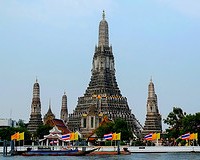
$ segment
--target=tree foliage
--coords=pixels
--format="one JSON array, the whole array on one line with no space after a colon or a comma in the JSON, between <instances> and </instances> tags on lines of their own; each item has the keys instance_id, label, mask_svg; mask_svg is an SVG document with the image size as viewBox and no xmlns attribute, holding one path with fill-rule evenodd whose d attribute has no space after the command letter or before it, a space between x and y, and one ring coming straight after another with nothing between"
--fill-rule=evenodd
<instances>
[{"instance_id":1,"label":"tree foliage","mask_svg":"<svg viewBox=\"0 0 200 160\"><path fill-rule=\"evenodd\" d=\"M175 108L174 106L172 113L171 111L166 119L164 119L164 123L165 123L169 125L169 129L166 130L168 134L167 133L167 138L174 138L176 139L183 134L190 132L191 133L198 133L199 136L200 134L200 112L198 113L193 114L189 114L183 113L182 109L180 108Z\"/></svg>"},{"instance_id":2,"label":"tree foliage","mask_svg":"<svg viewBox=\"0 0 200 160\"><path fill-rule=\"evenodd\" d=\"M43 139L44 137L44 135L48 135L49 133L49 129L50 131L53 127L49 125L41 125L37 128L36 135L33 135L36 137L40 139Z\"/></svg>"},{"instance_id":3,"label":"tree foliage","mask_svg":"<svg viewBox=\"0 0 200 160\"><path fill-rule=\"evenodd\" d=\"M11 135L16 134L14 133L20 132L20 133L24 132L24 137L25 135L24 139L27 140L29 140L31 136L29 131L24 127L15 127L17 128L13 127L4 127L6 128L1 128L0 130L0 134L1 140L5 140L10 141L11 139Z\"/></svg>"},{"instance_id":4,"label":"tree foliage","mask_svg":"<svg viewBox=\"0 0 200 160\"><path fill-rule=\"evenodd\" d=\"M168 130L167 128L168 136L169 137L177 138L179 137L181 132L183 128L183 118L185 117L185 113L182 112L184 111L180 108L178 108L174 107L172 112L169 113L166 119L164 119L164 123L168 124L170 128Z\"/></svg>"}]
</instances>

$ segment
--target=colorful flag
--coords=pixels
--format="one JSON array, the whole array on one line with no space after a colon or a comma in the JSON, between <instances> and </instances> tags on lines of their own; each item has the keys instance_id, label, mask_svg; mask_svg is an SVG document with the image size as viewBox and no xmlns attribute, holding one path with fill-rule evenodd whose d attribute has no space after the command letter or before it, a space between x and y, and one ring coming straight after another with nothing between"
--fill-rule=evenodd
<instances>
[{"instance_id":1,"label":"colorful flag","mask_svg":"<svg viewBox=\"0 0 200 160\"><path fill-rule=\"evenodd\" d=\"M70 140L70 133L66 134L61 136L62 140Z\"/></svg>"},{"instance_id":2,"label":"colorful flag","mask_svg":"<svg viewBox=\"0 0 200 160\"><path fill-rule=\"evenodd\" d=\"M76 132L75 131L74 140L78 140L78 132Z\"/></svg>"},{"instance_id":3,"label":"colorful flag","mask_svg":"<svg viewBox=\"0 0 200 160\"><path fill-rule=\"evenodd\" d=\"M112 136L112 140L121 140L121 133L113 133Z\"/></svg>"},{"instance_id":4,"label":"colorful flag","mask_svg":"<svg viewBox=\"0 0 200 160\"><path fill-rule=\"evenodd\" d=\"M116 140L117 136L117 133L113 133L112 136L112 140Z\"/></svg>"},{"instance_id":5,"label":"colorful flag","mask_svg":"<svg viewBox=\"0 0 200 160\"><path fill-rule=\"evenodd\" d=\"M156 139L160 139L160 133L157 133L156 135Z\"/></svg>"},{"instance_id":6,"label":"colorful flag","mask_svg":"<svg viewBox=\"0 0 200 160\"><path fill-rule=\"evenodd\" d=\"M17 141L24 140L24 132L20 133L19 132L19 136L17 140Z\"/></svg>"},{"instance_id":7,"label":"colorful flag","mask_svg":"<svg viewBox=\"0 0 200 160\"><path fill-rule=\"evenodd\" d=\"M119 134L116 134L116 140L121 140L121 133L117 133Z\"/></svg>"},{"instance_id":8,"label":"colorful flag","mask_svg":"<svg viewBox=\"0 0 200 160\"><path fill-rule=\"evenodd\" d=\"M11 136L11 140L15 140L19 139L19 132L16 133L12 135Z\"/></svg>"},{"instance_id":9,"label":"colorful flag","mask_svg":"<svg viewBox=\"0 0 200 160\"><path fill-rule=\"evenodd\" d=\"M152 134L152 139L150 140L156 140L157 138L157 134L155 133Z\"/></svg>"},{"instance_id":10,"label":"colorful flag","mask_svg":"<svg viewBox=\"0 0 200 160\"><path fill-rule=\"evenodd\" d=\"M198 138L198 133L192 133L191 135L190 133L190 138L188 139L193 140L197 140Z\"/></svg>"},{"instance_id":11,"label":"colorful flag","mask_svg":"<svg viewBox=\"0 0 200 160\"><path fill-rule=\"evenodd\" d=\"M195 133L195 140L198 140L198 133Z\"/></svg>"},{"instance_id":12,"label":"colorful flag","mask_svg":"<svg viewBox=\"0 0 200 160\"><path fill-rule=\"evenodd\" d=\"M186 140L190 139L190 133L187 133L183 135L182 134L181 139Z\"/></svg>"},{"instance_id":13,"label":"colorful flag","mask_svg":"<svg viewBox=\"0 0 200 160\"><path fill-rule=\"evenodd\" d=\"M143 138L146 140L152 140L153 133L151 133L147 135Z\"/></svg>"},{"instance_id":14,"label":"colorful flag","mask_svg":"<svg viewBox=\"0 0 200 160\"><path fill-rule=\"evenodd\" d=\"M112 133L108 134L104 134L104 139L108 140L112 140Z\"/></svg>"},{"instance_id":15,"label":"colorful flag","mask_svg":"<svg viewBox=\"0 0 200 160\"><path fill-rule=\"evenodd\" d=\"M73 132L71 133L70 134L70 140L74 140L75 136L75 133Z\"/></svg>"}]
</instances>

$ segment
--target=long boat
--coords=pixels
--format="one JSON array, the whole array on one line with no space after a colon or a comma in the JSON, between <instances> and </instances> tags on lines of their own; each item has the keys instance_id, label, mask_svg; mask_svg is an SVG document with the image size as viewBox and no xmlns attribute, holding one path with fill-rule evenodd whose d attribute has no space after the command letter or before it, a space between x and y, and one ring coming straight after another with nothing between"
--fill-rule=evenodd
<instances>
[{"instance_id":1,"label":"long boat","mask_svg":"<svg viewBox=\"0 0 200 160\"><path fill-rule=\"evenodd\" d=\"M52 150L49 148L40 148L42 149L35 150L31 150L31 149L21 154L24 156L84 156L91 153L92 152L93 152L98 149L100 148L96 148L89 150L85 151L81 151L77 149L73 149L59 150Z\"/></svg>"},{"instance_id":2,"label":"long boat","mask_svg":"<svg viewBox=\"0 0 200 160\"><path fill-rule=\"evenodd\" d=\"M89 155L130 155L131 153L126 146L125 148L122 149L124 150L115 151L117 150L99 150L99 149L95 151L90 153Z\"/></svg>"}]
</instances>

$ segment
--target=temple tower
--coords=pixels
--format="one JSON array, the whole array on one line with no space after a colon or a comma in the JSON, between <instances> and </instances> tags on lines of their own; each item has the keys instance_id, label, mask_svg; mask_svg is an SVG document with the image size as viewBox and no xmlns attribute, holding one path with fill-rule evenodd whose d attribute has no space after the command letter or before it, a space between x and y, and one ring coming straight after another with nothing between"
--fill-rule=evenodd
<instances>
[{"instance_id":1,"label":"temple tower","mask_svg":"<svg viewBox=\"0 0 200 160\"><path fill-rule=\"evenodd\" d=\"M152 81L152 79L151 79L148 87L148 91L147 106L147 110L146 119L144 127L144 130L142 132L143 135L147 135L149 133L159 132L160 133L162 132L162 128L161 115L159 113L157 101L157 95L155 93L154 85Z\"/></svg>"},{"instance_id":2,"label":"temple tower","mask_svg":"<svg viewBox=\"0 0 200 160\"><path fill-rule=\"evenodd\" d=\"M62 105L60 115L60 119L62 119L66 124L68 121L68 114L67 101L67 97L65 92L64 95L62 97Z\"/></svg>"},{"instance_id":3,"label":"temple tower","mask_svg":"<svg viewBox=\"0 0 200 160\"><path fill-rule=\"evenodd\" d=\"M50 121L54 119L55 119L55 115L53 113L51 109L51 101L49 101L49 108L47 112L44 116L44 120L43 118L44 122L44 124L48 124L48 121Z\"/></svg>"},{"instance_id":4,"label":"temple tower","mask_svg":"<svg viewBox=\"0 0 200 160\"><path fill-rule=\"evenodd\" d=\"M39 125L43 124L42 120L41 111L40 93L40 87L37 79L36 78L36 83L34 83L33 90L33 95L31 107L31 111L30 118L28 126L28 130L33 134L37 129Z\"/></svg>"},{"instance_id":5,"label":"temple tower","mask_svg":"<svg viewBox=\"0 0 200 160\"><path fill-rule=\"evenodd\" d=\"M131 110L128 105L127 98L122 96L116 81L115 72L114 56L112 50L112 46L109 46L109 39L108 24L105 18L105 13L103 10L103 15L99 25L99 31L98 46L95 46L95 52L93 57L92 68L91 73L92 71L91 79L87 88L84 95L78 98L78 103L75 109L72 114L69 114L69 121L68 125L70 130L74 131L79 130L83 135L85 137L92 133L93 130L98 127L100 122L103 120L104 116L106 116L110 119L114 120L118 118L121 118L127 121L128 124L136 135L140 135L141 128L142 128L139 122L131 112Z\"/></svg>"}]
</instances>

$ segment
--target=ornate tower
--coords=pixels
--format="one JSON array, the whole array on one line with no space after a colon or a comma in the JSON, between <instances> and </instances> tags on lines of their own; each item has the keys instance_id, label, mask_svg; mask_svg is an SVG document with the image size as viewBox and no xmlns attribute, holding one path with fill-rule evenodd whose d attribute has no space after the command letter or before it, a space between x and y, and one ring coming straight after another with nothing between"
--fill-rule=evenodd
<instances>
[{"instance_id":1,"label":"ornate tower","mask_svg":"<svg viewBox=\"0 0 200 160\"><path fill-rule=\"evenodd\" d=\"M151 78L148 88L148 92L147 107L146 122L145 120L144 130L142 132L143 135L145 135L149 133L160 132L162 131L161 114L160 116L157 103L157 95L155 93L154 85L152 81L152 79Z\"/></svg>"},{"instance_id":2,"label":"ornate tower","mask_svg":"<svg viewBox=\"0 0 200 160\"><path fill-rule=\"evenodd\" d=\"M49 108L47 112L44 116L44 120L43 118L44 122L44 124L48 124L48 121L50 121L54 119L55 119L55 115L53 113L51 109L51 102L49 102Z\"/></svg>"},{"instance_id":3,"label":"ornate tower","mask_svg":"<svg viewBox=\"0 0 200 160\"><path fill-rule=\"evenodd\" d=\"M68 121L68 114L67 101L67 97L65 92L64 95L62 97L62 105L60 115L60 119L62 119L66 124Z\"/></svg>"},{"instance_id":4,"label":"ornate tower","mask_svg":"<svg viewBox=\"0 0 200 160\"><path fill-rule=\"evenodd\" d=\"M136 135L140 135L141 126L133 114L132 114L127 102L127 98L122 96L117 84L115 74L114 58L112 48L109 44L108 24L105 18L105 14L103 10L103 17L99 25L99 33L98 46L95 46L95 52L93 57L92 70L91 69L92 74L91 79L83 97L79 97L77 106L73 112L73 113L69 115L69 121L68 125L71 131L75 131L73 130L78 130L86 137L96 128L98 127L104 116L106 116L111 119L115 120L117 118L121 118L127 121L132 130Z\"/></svg>"},{"instance_id":5,"label":"ornate tower","mask_svg":"<svg viewBox=\"0 0 200 160\"><path fill-rule=\"evenodd\" d=\"M43 124L41 116L41 109L40 94L40 89L39 84L37 79L36 78L36 82L33 87L33 95L31 108L30 121L29 119L28 130L32 133L34 133L37 129L39 125Z\"/></svg>"}]
</instances>

